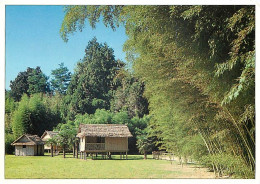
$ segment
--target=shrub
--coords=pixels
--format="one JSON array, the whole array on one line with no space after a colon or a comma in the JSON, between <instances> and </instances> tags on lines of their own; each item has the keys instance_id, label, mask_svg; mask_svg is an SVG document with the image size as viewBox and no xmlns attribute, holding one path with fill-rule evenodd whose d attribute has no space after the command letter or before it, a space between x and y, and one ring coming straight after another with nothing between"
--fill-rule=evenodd
<instances>
[{"instance_id":1,"label":"shrub","mask_svg":"<svg viewBox=\"0 0 260 184\"><path fill-rule=\"evenodd\" d=\"M14 154L14 146L11 145L11 143L15 141L15 136L12 134L5 134L5 153L8 154Z\"/></svg>"}]
</instances>

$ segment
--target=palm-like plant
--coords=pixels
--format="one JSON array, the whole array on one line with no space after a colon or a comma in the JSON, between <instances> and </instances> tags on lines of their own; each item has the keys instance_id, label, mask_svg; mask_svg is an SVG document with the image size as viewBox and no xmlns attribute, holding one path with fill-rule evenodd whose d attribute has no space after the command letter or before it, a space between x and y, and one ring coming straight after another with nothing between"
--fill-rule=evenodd
<instances>
[{"instance_id":1,"label":"palm-like plant","mask_svg":"<svg viewBox=\"0 0 260 184\"><path fill-rule=\"evenodd\" d=\"M46 144L51 146L51 157L53 157L53 145L57 145L57 141L56 137L55 137L48 139L46 142Z\"/></svg>"},{"instance_id":2,"label":"palm-like plant","mask_svg":"<svg viewBox=\"0 0 260 184\"><path fill-rule=\"evenodd\" d=\"M137 144L136 142L137 148L138 148L140 153L143 154L144 154L144 159L147 159L147 152L152 151L152 149L154 145L154 144L151 138L149 138L147 133L146 129L141 132L143 133L140 133L137 137Z\"/></svg>"}]
</instances>

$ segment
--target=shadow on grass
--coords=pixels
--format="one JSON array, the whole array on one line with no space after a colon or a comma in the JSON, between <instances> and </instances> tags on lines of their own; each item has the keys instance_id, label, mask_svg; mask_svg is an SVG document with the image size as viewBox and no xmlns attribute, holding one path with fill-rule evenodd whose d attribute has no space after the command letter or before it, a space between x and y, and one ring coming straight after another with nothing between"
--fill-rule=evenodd
<instances>
[{"instance_id":1,"label":"shadow on grass","mask_svg":"<svg viewBox=\"0 0 260 184\"><path fill-rule=\"evenodd\" d=\"M96 156L98 157L94 156L93 155L93 159L91 156L86 157L87 160L139 160L144 160L144 156L142 155L129 155L128 154L127 159L126 158L125 156L121 158L120 159L120 155L110 155L113 157L110 159L107 157L103 157L100 155ZM66 153L65 158L65 159L69 158L67 159L77 159L75 156L74 158L72 153ZM60 155L54 155L53 158L63 158L63 154L61 153L58 154ZM44 157L51 157L51 154L49 153L45 153ZM148 156L147 160L152 160L153 158L151 157L150 159ZM85 159L80 159L80 156L78 156L78 159L83 160Z\"/></svg>"}]
</instances>

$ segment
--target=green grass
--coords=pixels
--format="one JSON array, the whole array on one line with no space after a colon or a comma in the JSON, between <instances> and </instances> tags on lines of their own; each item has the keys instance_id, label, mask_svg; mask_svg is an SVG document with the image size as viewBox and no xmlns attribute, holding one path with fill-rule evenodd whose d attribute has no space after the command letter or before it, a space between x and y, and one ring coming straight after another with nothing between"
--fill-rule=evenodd
<instances>
[{"instance_id":1,"label":"green grass","mask_svg":"<svg viewBox=\"0 0 260 184\"><path fill-rule=\"evenodd\" d=\"M120 160L120 155L113 155L111 160L92 160L90 159L84 160L72 158L72 155L65 155L68 157L64 159L61 155L53 157L47 156L30 156L24 157L20 156L6 155L5 158L5 178L180 178L180 176L191 176L189 172L191 172L179 169L175 169L181 166L179 166L175 161L171 166L171 162L164 160L157 160L151 159L150 155L147 160L143 160L143 156L137 155L129 155L127 160Z\"/></svg>"}]
</instances>

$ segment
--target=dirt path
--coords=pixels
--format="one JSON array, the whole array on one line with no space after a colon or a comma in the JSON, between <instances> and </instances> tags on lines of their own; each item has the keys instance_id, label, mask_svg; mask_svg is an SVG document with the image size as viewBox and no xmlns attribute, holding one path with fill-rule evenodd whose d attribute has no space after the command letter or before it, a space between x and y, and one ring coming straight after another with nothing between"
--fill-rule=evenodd
<instances>
[{"instance_id":1,"label":"dirt path","mask_svg":"<svg viewBox=\"0 0 260 184\"><path fill-rule=\"evenodd\" d=\"M166 165L161 165L164 170L169 171L176 172L178 173L175 178L190 178L188 179L197 178L206 179L206 178L210 179L214 179L215 177L214 172L210 172L209 173L208 168L203 168L197 165L191 164L183 164L183 166L179 164L175 161L171 164L170 163Z\"/></svg>"}]
</instances>

